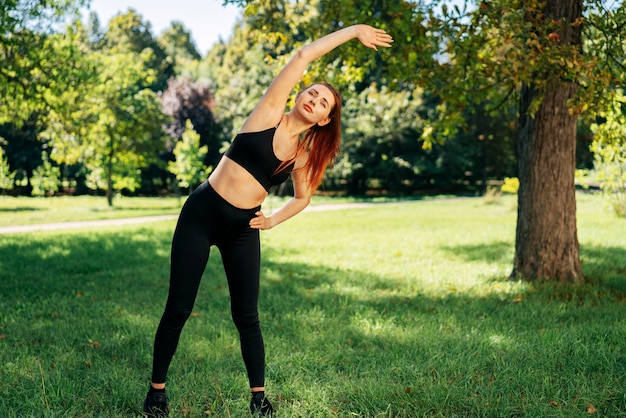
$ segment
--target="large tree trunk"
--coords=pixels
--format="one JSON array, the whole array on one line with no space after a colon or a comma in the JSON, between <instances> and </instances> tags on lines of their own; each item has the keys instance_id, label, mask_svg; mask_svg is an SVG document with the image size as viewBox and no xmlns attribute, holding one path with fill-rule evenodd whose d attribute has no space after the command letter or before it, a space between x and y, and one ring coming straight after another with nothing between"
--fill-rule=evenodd
<instances>
[{"instance_id":1,"label":"large tree trunk","mask_svg":"<svg viewBox=\"0 0 626 418\"><path fill-rule=\"evenodd\" d=\"M584 281L579 255L579 244L577 236L575 183L574 185L577 117L570 114L567 102L577 91L574 83L560 80L549 83L541 92L527 85L522 88L520 111L520 135L518 143L518 172L520 183L518 198L518 214L514 265L511 278L529 280L549 280L578 283ZM564 18L569 23L582 15L582 2L578 0L547 0L545 12L547 16L556 19ZM559 34L562 42L577 45L581 42L580 31L570 25ZM540 95L544 99L535 115L528 114L529 105Z\"/></svg>"}]
</instances>

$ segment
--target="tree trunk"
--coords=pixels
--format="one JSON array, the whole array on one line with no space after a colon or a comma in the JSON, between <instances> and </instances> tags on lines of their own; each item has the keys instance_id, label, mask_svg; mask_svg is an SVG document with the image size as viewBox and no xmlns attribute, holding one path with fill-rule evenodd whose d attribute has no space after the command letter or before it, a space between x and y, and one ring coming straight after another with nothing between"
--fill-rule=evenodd
<instances>
[{"instance_id":1,"label":"tree trunk","mask_svg":"<svg viewBox=\"0 0 626 418\"><path fill-rule=\"evenodd\" d=\"M113 206L113 185L112 178L113 166L114 150L113 131L110 127L106 130L109 136L109 151L107 156L107 160L105 164L106 174L106 197L109 208Z\"/></svg>"},{"instance_id":2,"label":"tree trunk","mask_svg":"<svg viewBox=\"0 0 626 418\"><path fill-rule=\"evenodd\" d=\"M518 195L518 213L514 264L511 278L527 280L550 280L562 282L579 283L584 281L579 255L579 244L577 236L575 183L574 185L577 117L569 113L567 101L576 94L576 84L556 79L540 92L528 85L522 87L520 109L520 134L518 144L518 173L520 184ZM565 18L565 22L572 22L583 14L581 0L548 0L546 4L546 15L555 19ZM580 31L568 25L560 34L561 42L577 45L581 42ZM528 113L529 105L538 97L542 97L541 105L534 116Z\"/></svg>"}]
</instances>

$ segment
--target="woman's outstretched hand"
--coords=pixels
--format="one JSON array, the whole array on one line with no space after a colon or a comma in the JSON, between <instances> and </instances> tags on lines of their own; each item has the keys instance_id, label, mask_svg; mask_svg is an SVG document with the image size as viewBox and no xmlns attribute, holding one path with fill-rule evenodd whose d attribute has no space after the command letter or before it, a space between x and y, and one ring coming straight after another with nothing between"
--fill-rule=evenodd
<instances>
[{"instance_id":1,"label":"woman's outstretched hand","mask_svg":"<svg viewBox=\"0 0 626 418\"><path fill-rule=\"evenodd\" d=\"M355 26L357 33L357 38L364 46L372 49L377 51L379 46L384 47L391 47L391 43L393 42L393 38L387 33L383 30L367 25L361 24Z\"/></svg>"}]
</instances>

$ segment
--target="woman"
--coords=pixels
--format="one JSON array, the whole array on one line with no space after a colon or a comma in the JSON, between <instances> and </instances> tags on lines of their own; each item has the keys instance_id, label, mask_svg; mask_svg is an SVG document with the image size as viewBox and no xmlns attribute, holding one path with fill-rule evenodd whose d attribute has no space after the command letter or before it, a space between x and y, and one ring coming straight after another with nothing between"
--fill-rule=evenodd
<instances>
[{"instance_id":1,"label":"woman","mask_svg":"<svg viewBox=\"0 0 626 418\"><path fill-rule=\"evenodd\" d=\"M278 75L247 119L232 144L206 182L192 193L182 208L172 243L169 293L164 313L156 333L151 384L144 405L144 412L153 416L166 416L168 411L165 390L166 375L184 325L192 311L201 278L208 260L210 245L216 245L220 250L229 287L232 317L240 336L240 344L252 394L250 409L253 415L269 416L274 412L264 393L264 346L258 318L257 305L259 290L260 262L259 230L272 228L299 213L309 204L312 195L321 181L325 169L339 151L341 101L335 90L327 83L316 83L298 94L293 108L284 115L288 97L300 79L308 64L342 44L356 38L365 46L375 50L380 46L389 47L393 40L385 31L366 25L355 25L331 33L300 49ZM293 182L294 198L270 216L266 216L259 208L272 185L284 182L290 174Z\"/></svg>"}]
</instances>

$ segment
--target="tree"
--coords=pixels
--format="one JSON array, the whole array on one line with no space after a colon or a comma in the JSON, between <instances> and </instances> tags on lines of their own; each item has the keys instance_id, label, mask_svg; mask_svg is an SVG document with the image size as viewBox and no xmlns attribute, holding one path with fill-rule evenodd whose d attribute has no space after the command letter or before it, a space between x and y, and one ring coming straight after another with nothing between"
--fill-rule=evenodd
<instances>
[{"instance_id":1,"label":"tree","mask_svg":"<svg viewBox=\"0 0 626 418\"><path fill-rule=\"evenodd\" d=\"M125 53L143 54L145 66L154 71L154 76L149 84L141 87L148 87L155 91L164 91L167 86L167 80L174 75L174 62L154 38L151 31L151 26L149 22L144 22L141 15L131 8L125 14L121 13L112 18L102 39L102 50L110 54Z\"/></svg>"},{"instance_id":2,"label":"tree","mask_svg":"<svg viewBox=\"0 0 626 418\"><path fill-rule=\"evenodd\" d=\"M75 107L69 108L64 112L51 112L46 133L53 147L52 158L60 163L73 164L80 162L87 168L92 187L105 188L108 204L112 206L113 190L134 190L139 184L141 169L146 167L156 159L157 151L164 148L162 125L167 121L160 108L160 101L156 93L142 86L150 85L155 76L154 71L145 68L145 62L151 58L151 50L144 50L141 54L127 53L107 54L92 52L86 56L86 67L99 70L91 73L92 78L79 89L69 89L57 100L76 103Z\"/></svg>"},{"instance_id":3,"label":"tree","mask_svg":"<svg viewBox=\"0 0 626 418\"><path fill-rule=\"evenodd\" d=\"M0 76L0 123L9 122L19 125L34 113L49 106L43 92L65 77L71 66L71 61L64 61L50 51L46 44L50 36L57 32L62 22L69 17L78 16L80 8L85 2L84 0L4 0L0 9Z\"/></svg>"},{"instance_id":4,"label":"tree","mask_svg":"<svg viewBox=\"0 0 626 418\"><path fill-rule=\"evenodd\" d=\"M182 140L177 142L173 152L176 160L168 162L168 170L175 175L178 182L179 187L186 188L191 192L198 185L209 175L213 168L204 165L203 160L209 148L205 145L200 147L200 135L194 129L190 120L186 121L186 128L182 136Z\"/></svg>"},{"instance_id":5,"label":"tree","mask_svg":"<svg viewBox=\"0 0 626 418\"><path fill-rule=\"evenodd\" d=\"M52 195L59 190L59 188L61 181L60 176L61 178L60 167L52 165L46 152L43 152L41 157L43 164L34 170L31 180L32 188L32 196L41 196Z\"/></svg>"},{"instance_id":6,"label":"tree","mask_svg":"<svg viewBox=\"0 0 626 418\"><path fill-rule=\"evenodd\" d=\"M81 54L72 43L58 42L63 38L60 34L68 21L78 17L80 9L86 2L82 0L15 0L1 2L0 15L0 111L0 134L6 138L6 151L9 162L16 174L16 181L22 182L27 181L24 192L29 193L30 182L33 171L41 164L41 152L44 145L39 135L45 123L45 117L51 109L59 110L58 106L66 106L54 98L80 82L75 71L76 63L81 60Z\"/></svg>"},{"instance_id":7,"label":"tree","mask_svg":"<svg viewBox=\"0 0 626 418\"><path fill-rule=\"evenodd\" d=\"M617 215L626 218L626 140L626 113L623 108L626 104L626 97L621 93L615 98L614 105L601 113L602 123L594 123L591 128L596 133L592 146L596 159L595 167L600 181L602 189Z\"/></svg>"},{"instance_id":8,"label":"tree","mask_svg":"<svg viewBox=\"0 0 626 418\"><path fill-rule=\"evenodd\" d=\"M576 224L576 202L574 181L577 122L578 114L587 109L601 107L606 101L596 100L599 93L598 87L612 82L614 75L609 66L602 65L595 56L585 53L583 46L583 30L586 21L583 15L583 4L581 0L549 0L544 3L534 2L501 1L489 3L484 2L472 13L469 25L453 24L457 29L454 39L464 39L450 42L447 50L457 67L448 66L451 93L456 92L456 98L444 91L446 99L453 103L464 105L473 103L472 99L484 97L482 91L494 85L506 86L507 95L519 98L520 132L518 142L518 174L520 181L515 256L511 279L543 279L579 283L584 280L580 260ZM476 87L469 89L471 96L462 95L461 78L471 76ZM619 32L607 32L602 35L608 39L621 36ZM454 22L454 18L449 17L443 24ZM586 14L593 14L593 8L589 7ZM586 36L594 36L589 30ZM478 59L467 59L471 55Z\"/></svg>"},{"instance_id":9,"label":"tree","mask_svg":"<svg viewBox=\"0 0 626 418\"><path fill-rule=\"evenodd\" d=\"M269 44L265 38L260 38L255 32L251 32L247 25L240 23L235 26L233 35L228 45L218 44L209 52L202 62L198 71L197 78L208 80L215 94L214 105L212 109L219 118L221 128L220 137L224 143L229 143L241 126L273 79L274 73L268 53L271 49Z\"/></svg>"},{"instance_id":10,"label":"tree","mask_svg":"<svg viewBox=\"0 0 626 418\"><path fill-rule=\"evenodd\" d=\"M188 61L199 60L201 56L197 49L197 47L191 37L191 33L184 26L180 21L173 21L167 29L157 38L157 42L170 57L174 58L175 62L182 61Z\"/></svg>"},{"instance_id":11,"label":"tree","mask_svg":"<svg viewBox=\"0 0 626 418\"><path fill-rule=\"evenodd\" d=\"M347 180L349 193L360 194L373 187L394 191L406 191L412 189L420 172L421 154L425 154L417 142L423 122L420 116L423 104L421 90L397 92L391 92L385 87L380 88L373 84L357 96L347 99L342 118L343 124L342 153L335 166L329 170L327 177Z\"/></svg>"},{"instance_id":12,"label":"tree","mask_svg":"<svg viewBox=\"0 0 626 418\"><path fill-rule=\"evenodd\" d=\"M186 130L186 124L190 121L200 138L200 144L207 146L208 150L206 154L204 164L213 165L217 163L220 157L220 141L217 124L213 112L216 100L207 83L201 82L195 82L187 78L173 78L168 81L168 88L161 96L162 108L164 113L170 117L170 122L165 128L167 134L176 141L181 139L183 134ZM175 144L167 143L167 152L171 154Z\"/></svg>"},{"instance_id":13,"label":"tree","mask_svg":"<svg viewBox=\"0 0 626 418\"><path fill-rule=\"evenodd\" d=\"M12 190L14 186L15 172L11 170L7 159L4 154L4 151L2 147L0 147L0 190L5 191Z\"/></svg>"}]
</instances>

